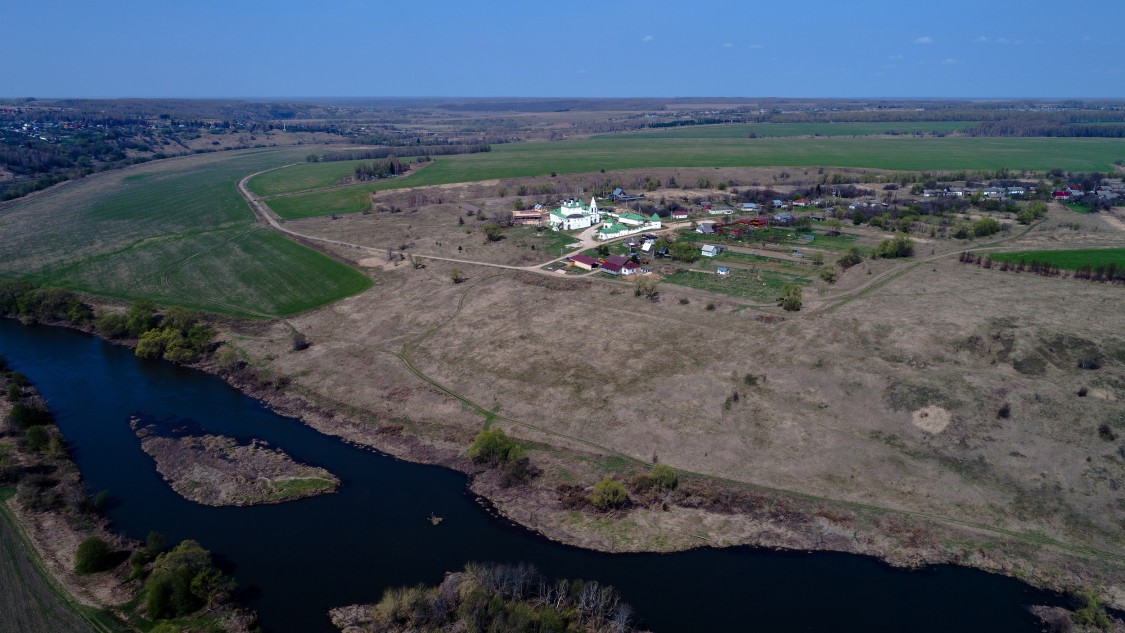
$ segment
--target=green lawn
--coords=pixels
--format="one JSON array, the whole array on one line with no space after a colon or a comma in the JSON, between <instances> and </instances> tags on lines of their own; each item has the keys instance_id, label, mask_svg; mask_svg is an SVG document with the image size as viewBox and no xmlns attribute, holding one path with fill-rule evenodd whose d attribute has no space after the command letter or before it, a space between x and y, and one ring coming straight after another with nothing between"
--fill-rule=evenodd
<instances>
[{"instance_id":1,"label":"green lawn","mask_svg":"<svg viewBox=\"0 0 1125 633\"><path fill-rule=\"evenodd\" d=\"M743 239L714 235L703 235L687 228L677 232L677 240L698 243L711 243L750 247L766 242L787 245L795 248L810 247L842 251L857 245L857 235L845 233L830 237L826 235L824 230L773 227L769 229L749 229ZM814 235L813 241L800 239L799 235ZM861 252L867 252L869 248L860 246Z\"/></svg>"},{"instance_id":2,"label":"green lawn","mask_svg":"<svg viewBox=\"0 0 1125 633\"><path fill-rule=\"evenodd\" d=\"M680 270L663 278L664 283L684 286L727 295L742 299L760 302L774 301L779 295L781 287L787 284L809 285L812 281L806 276L763 270L751 270L732 268L728 276L720 276L716 274L684 270Z\"/></svg>"},{"instance_id":3,"label":"green lawn","mask_svg":"<svg viewBox=\"0 0 1125 633\"><path fill-rule=\"evenodd\" d=\"M255 224L252 212L236 191L236 181L247 174L302 158L307 148L248 153L218 153L206 156L156 161L121 173L111 172L9 207L0 216L0 273L103 296L128 299L148 298L163 304L173 304L239 316L291 315L367 289L371 280L352 268Z\"/></svg>"},{"instance_id":4,"label":"green lawn","mask_svg":"<svg viewBox=\"0 0 1125 633\"><path fill-rule=\"evenodd\" d=\"M945 122L925 122L877 123L855 122L833 123L773 123L705 125L655 129L624 133L629 138L669 139L674 138L748 138L752 132L757 138L808 136L854 136L925 133L948 133L959 132L976 125L977 121L949 121ZM590 137L596 139L610 139L619 135L604 134Z\"/></svg>"},{"instance_id":5,"label":"green lawn","mask_svg":"<svg viewBox=\"0 0 1125 633\"><path fill-rule=\"evenodd\" d=\"M269 201L272 208L283 218L297 218L358 212L370 207L369 192L387 189L505 178L544 176L553 171L562 174L614 169L677 167L825 166L915 170L1010 169L1048 170L1056 167L1076 171L1110 171L1114 160L1125 158L1125 139L1055 138L910 138L826 137L814 138L647 138L623 134L585 140L517 143L496 146L488 153L439 157L422 170L402 178L295 195ZM298 179L305 165L275 171L279 179L292 170Z\"/></svg>"},{"instance_id":6,"label":"green lawn","mask_svg":"<svg viewBox=\"0 0 1125 633\"><path fill-rule=\"evenodd\" d=\"M1125 248L1100 249L1052 250L992 253L987 256L993 261L1026 262L1037 261L1043 263L1048 263L1061 269L1075 270L1084 265L1089 265L1094 268L1112 263L1121 268L1125 268Z\"/></svg>"}]
</instances>

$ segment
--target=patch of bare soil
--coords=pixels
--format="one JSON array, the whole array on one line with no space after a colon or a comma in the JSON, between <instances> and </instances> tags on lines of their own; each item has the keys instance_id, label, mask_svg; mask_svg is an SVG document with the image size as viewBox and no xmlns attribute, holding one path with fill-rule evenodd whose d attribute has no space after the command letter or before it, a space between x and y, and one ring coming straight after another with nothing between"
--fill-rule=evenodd
<instances>
[{"instance_id":1,"label":"patch of bare soil","mask_svg":"<svg viewBox=\"0 0 1125 633\"><path fill-rule=\"evenodd\" d=\"M941 433L949 424L952 418L950 412L940 406L932 405L917 410L912 413L912 423L918 428L928 433L933 434Z\"/></svg>"},{"instance_id":2,"label":"patch of bare soil","mask_svg":"<svg viewBox=\"0 0 1125 633\"><path fill-rule=\"evenodd\" d=\"M280 449L270 447L266 442L257 439L242 444L234 438L218 435L191 435L180 429L169 429L133 418L129 425L140 439L142 449L155 460L158 471L177 493L189 500L208 506L242 506L277 503L335 492L340 480L323 468L299 464Z\"/></svg>"}]
</instances>

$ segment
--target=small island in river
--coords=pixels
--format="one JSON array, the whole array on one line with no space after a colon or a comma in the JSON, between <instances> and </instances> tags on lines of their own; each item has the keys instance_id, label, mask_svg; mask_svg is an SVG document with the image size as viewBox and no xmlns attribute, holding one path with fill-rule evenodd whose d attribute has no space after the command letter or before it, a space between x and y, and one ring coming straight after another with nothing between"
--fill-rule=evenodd
<instances>
[{"instance_id":1,"label":"small island in river","mask_svg":"<svg viewBox=\"0 0 1125 633\"><path fill-rule=\"evenodd\" d=\"M208 506L242 506L278 503L335 492L340 480L326 469L298 463L284 452L259 439L242 442L229 436L195 433L186 425L151 422L133 416L130 426L141 442L141 448L155 461L157 470L175 491L186 499Z\"/></svg>"}]
</instances>

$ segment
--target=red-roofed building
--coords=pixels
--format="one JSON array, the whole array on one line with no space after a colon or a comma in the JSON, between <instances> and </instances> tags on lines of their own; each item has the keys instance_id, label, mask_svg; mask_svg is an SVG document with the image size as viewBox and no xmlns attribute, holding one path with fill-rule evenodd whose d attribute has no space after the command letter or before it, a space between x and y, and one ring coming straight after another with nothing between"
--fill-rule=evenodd
<instances>
[{"instance_id":1,"label":"red-roofed building","mask_svg":"<svg viewBox=\"0 0 1125 633\"><path fill-rule=\"evenodd\" d=\"M591 257L579 254L572 257L570 259L573 266L587 270L592 270L599 266L598 261Z\"/></svg>"},{"instance_id":2,"label":"red-roofed building","mask_svg":"<svg viewBox=\"0 0 1125 633\"><path fill-rule=\"evenodd\" d=\"M1053 192L1053 198L1056 200L1069 200L1071 197L1071 192L1068 190L1058 190Z\"/></svg>"}]
</instances>

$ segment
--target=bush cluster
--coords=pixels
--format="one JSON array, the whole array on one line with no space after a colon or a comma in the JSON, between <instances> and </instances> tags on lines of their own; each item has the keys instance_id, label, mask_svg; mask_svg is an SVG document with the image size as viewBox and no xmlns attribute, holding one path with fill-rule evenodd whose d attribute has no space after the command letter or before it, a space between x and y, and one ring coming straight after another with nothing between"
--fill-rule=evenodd
<instances>
[{"instance_id":1,"label":"bush cluster","mask_svg":"<svg viewBox=\"0 0 1125 633\"><path fill-rule=\"evenodd\" d=\"M376 630L397 632L466 630L502 633L532 631L584 632L609 631L627 632L632 630L633 611L613 588L593 581L547 580L529 565L496 565L468 563L463 572L449 574L439 587L400 587L386 590L381 600L371 610Z\"/></svg>"},{"instance_id":2,"label":"bush cluster","mask_svg":"<svg viewBox=\"0 0 1125 633\"><path fill-rule=\"evenodd\" d=\"M87 323L93 319L93 313L90 307L79 299L77 295L68 291L56 288L39 288L27 282L0 278L0 316L12 316L34 322L64 322L79 325Z\"/></svg>"},{"instance_id":3,"label":"bush cluster","mask_svg":"<svg viewBox=\"0 0 1125 633\"><path fill-rule=\"evenodd\" d=\"M145 582L146 596L145 600L146 612L150 619L167 619L185 616L205 607L211 607L229 601L236 586L234 581L215 567L210 553L193 540L185 540L168 552L158 555L154 561L152 570Z\"/></svg>"},{"instance_id":4,"label":"bush cluster","mask_svg":"<svg viewBox=\"0 0 1125 633\"><path fill-rule=\"evenodd\" d=\"M468 456L475 462L485 464L500 469L504 477L503 484L510 485L524 481L532 476L530 461L522 447L507 437L502 429L482 431L476 435L468 450Z\"/></svg>"},{"instance_id":5,"label":"bush cluster","mask_svg":"<svg viewBox=\"0 0 1125 633\"><path fill-rule=\"evenodd\" d=\"M910 238L904 235L899 235L892 239L885 240L876 247L873 257L882 258L898 258L909 257L914 254L914 243Z\"/></svg>"}]
</instances>

